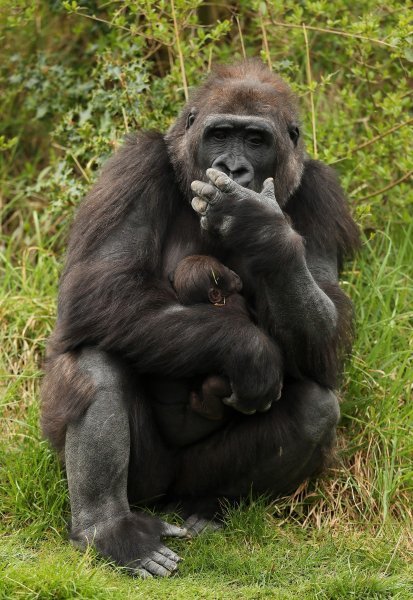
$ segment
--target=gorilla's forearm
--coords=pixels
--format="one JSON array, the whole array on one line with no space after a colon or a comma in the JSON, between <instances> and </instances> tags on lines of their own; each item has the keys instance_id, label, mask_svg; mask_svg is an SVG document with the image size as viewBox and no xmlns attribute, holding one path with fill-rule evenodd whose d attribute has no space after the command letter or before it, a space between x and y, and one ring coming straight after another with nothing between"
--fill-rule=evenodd
<instances>
[{"instance_id":1,"label":"gorilla's forearm","mask_svg":"<svg viewBox=\"0 0 413 600\"><path fill-rule=\"evenodd\" d=\"M337 325L337 310L331 298L322 290L314 279L304 260L286 269L270 274L264 279L269 291L269 304L271 311L278 322L278 327L287 327L296 329L305 335L314 339L318 337L323 340L327 340L333 335Z\"/></svg>"},{"instance_id":2,"label":"gorilla's forearm","mask_svg":"<svg viewBox=\"0 0 413 600\"><path fill-rule=\"evenodd\" d=\"M62 296L66 299L59 307L59 318L62 342L68 345L65 351L87 344L97 344L106 350L118 352L139 365L143 371L158 371L170 375L179 376L190 375L204 364L206 370L217 367L223 360L227 350L231 328L225 325L222 312L207 305L184 307L178 303L172 291L158 282L145 280L137 273L125 271L114 261L95 261L87 265L83 264L68 274L62 286ZM246 319L237 316L237 328L246 329L250 332L252 328Z\"/></svg>"},{"instance_id":3,"label":"gorilla's forearm","mask_svg":"<svg viewBox=\"0 0 413 600\"><path fill-rule=\"evenodd\" d=\"M323 385L334 387L341 369L343 357L352 337L352 309L351 302L335 282L317 283L305 264L302 268L289 273L285 271L263 279L261 289L265 289L258 303L259 324L272 332L284 351L286 370L296 376L303 375L311 378Z\"/></svg>"},{"instance_id":4,"label":"gorilla's forearm","mask_svg":"<svg viewBox=\"0 0 413 600\"><path fill-rule=\"evenodd\" d=\"M291 235L286 235L282 242L280 236L268 235L265 240L266 251L259 254L248 265L248 278L260 291L256 297L258 320L258 324L268 331L280 345L283 352L286 372L295 377L308 377L327 387L335 387L342 368L342 361L351 344L353 329L353 314L351 302L338 286L336 252L324 252L322 256L295 231L291 230ZM260 260L259 269L255 263L258 256Z\"/></svg>"},{"instance_id":5,"label":"gorilla's forearm","mask_svg":"<svg viewBox=\"0 0 413 600\"><path fill-rule=\"evenodd\" d=\"M342 266L343 257L353 252L359 245L358 231L350 215L345 197L334 172L327 166L317 161L309 160L305 162L304 174L299 188L284 207L284 211L292 224L294 236L276 239L276 230L267 239L268 253L262 254L263 278L267 292L263 296L266 305L262 313L268 312L277 329L277 337L285 350L287 367L303 373L324 385L335 386L341 371L343 358L350 349L353 336L353 311L351 301L338 286L338 274ZM289 244L281 244L282 239Z\"/></svg>"}]
</instances>

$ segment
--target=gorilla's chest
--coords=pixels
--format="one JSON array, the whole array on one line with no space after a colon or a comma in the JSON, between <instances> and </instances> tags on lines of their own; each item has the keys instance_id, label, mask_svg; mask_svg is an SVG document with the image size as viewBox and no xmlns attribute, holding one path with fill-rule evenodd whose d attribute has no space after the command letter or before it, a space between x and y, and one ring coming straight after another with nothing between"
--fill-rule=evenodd
<instances>
[{"instance_id":1,"label":"gorilla's chest","mask_svg":"<svg viewBox=\"0 0 413 600\"><path fill-rule=\"evenodd\" d=\"M178 214L173 220L165 238L162 250L162 273L165 278L174 271L178 263L184 258L190 255L199 254L211 254L212 251L211 246L204 238L199 224L199 219L191 208Z\"/></svg>"}]
</instances>

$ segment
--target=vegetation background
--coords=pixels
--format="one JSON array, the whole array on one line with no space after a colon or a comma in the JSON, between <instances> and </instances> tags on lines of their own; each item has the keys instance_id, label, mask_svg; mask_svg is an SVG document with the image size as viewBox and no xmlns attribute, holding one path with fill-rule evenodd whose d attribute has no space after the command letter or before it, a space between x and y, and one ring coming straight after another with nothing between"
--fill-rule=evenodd
<instances>
[{"instance_id":1,"label":"vegetation background","mask_svg":"<svg viewBox=\"0 0 413 600\"><path fill-rule=\"evenodd\" d=\"M106 1L0 0L1 128L0 132L1 224L0 329L1 333L0 470L0 598L251 598L360 599L413 597L412 525L413 473L413 366L412 309L413 285L412 96L413 31L410 2L394 0L350 0L202 2L195 0L113 0ZM167 129L188 95L215 63L237 60L246 56L257 56L288 80L300 98L304 133L309 154L335 166L338 171L363 234L363 249L354 263L347 265L341 284L356 304L358 337L342 386L342 414L337 462L327 478L301 486L294 495L274 504L260 498L239 511L228 511L226 530L186 542L172 542L185 559L178 575L168 580L133 580L94 557L92 552L82 555L66 544L66 522L69 516L66 483L55 456L40 435L38 423L41 358L56 315L56 290L68 228L77 204L94 179L103 160L119 145L126 131L144 128Z\"/></svg>"}]
</instances>

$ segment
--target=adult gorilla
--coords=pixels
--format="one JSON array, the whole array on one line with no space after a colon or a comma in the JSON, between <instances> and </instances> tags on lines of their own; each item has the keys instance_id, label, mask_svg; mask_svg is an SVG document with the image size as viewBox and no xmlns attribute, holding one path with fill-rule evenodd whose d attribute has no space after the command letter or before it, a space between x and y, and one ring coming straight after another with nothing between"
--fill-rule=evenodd
<instances>
[{"instance_id":1,"label":"adult gorilla","mask_svg":"<svg viewBox=\"0 0 413 600\"><path fill-rule=\"evenodd\" d=\"M129 136L121 150L108 161L97 183L80 208L74 224L60 289L57 326L49 344L43 393L43 426L46 435L65 457L72 511L71 539L81 547L92 542L101 554L144 575L166 575L175 569L179 557L160 543L161 535L184 535L186 531L129 508L132 503L180 497L192 515L188 522L193 533L201 530L218 497L237 498L253 490L277 495L289 491L320 468L333 443L340 410L334 393L342 352L351 338L351 303L338 287L337 276L344 255L358 246L357 232L334 174L328 167L304 155L294 101L287 84L258 62L219 68L195 94L167 134L150 133ZM244 296L251 312L227 311L208 303L181 306L168 277L182 258L194 254L213 255L242 278ZM173 430L176 443L165 442L174 427L174 417L187 403L194 379L221 374L230 380L232 395L223 401L231 407L228 418L218 422L199 418L194 442L187 443Z\"/></svg>"}]
</instances>

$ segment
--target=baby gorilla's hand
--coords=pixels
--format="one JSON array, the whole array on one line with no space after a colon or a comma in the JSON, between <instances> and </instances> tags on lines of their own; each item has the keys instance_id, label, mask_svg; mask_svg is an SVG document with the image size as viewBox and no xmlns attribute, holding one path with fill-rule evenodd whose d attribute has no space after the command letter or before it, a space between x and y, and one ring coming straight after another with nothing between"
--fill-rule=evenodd
<instances>
[{"instance_id":1,"label":"baby gorilla's hand","mask_svg":"<svg viewBox=\"0 0 413 600\"><path fill-rule=\"evenodd\" d=\"M193 411L205 418L211 420L224 420L226 410L222 400L230 397L232 393L232 389L229 380L223 376L213 375L206 378L203 382L199 392L192 391L190 395L190 406Z\"/></svg>"}]
</instances>

